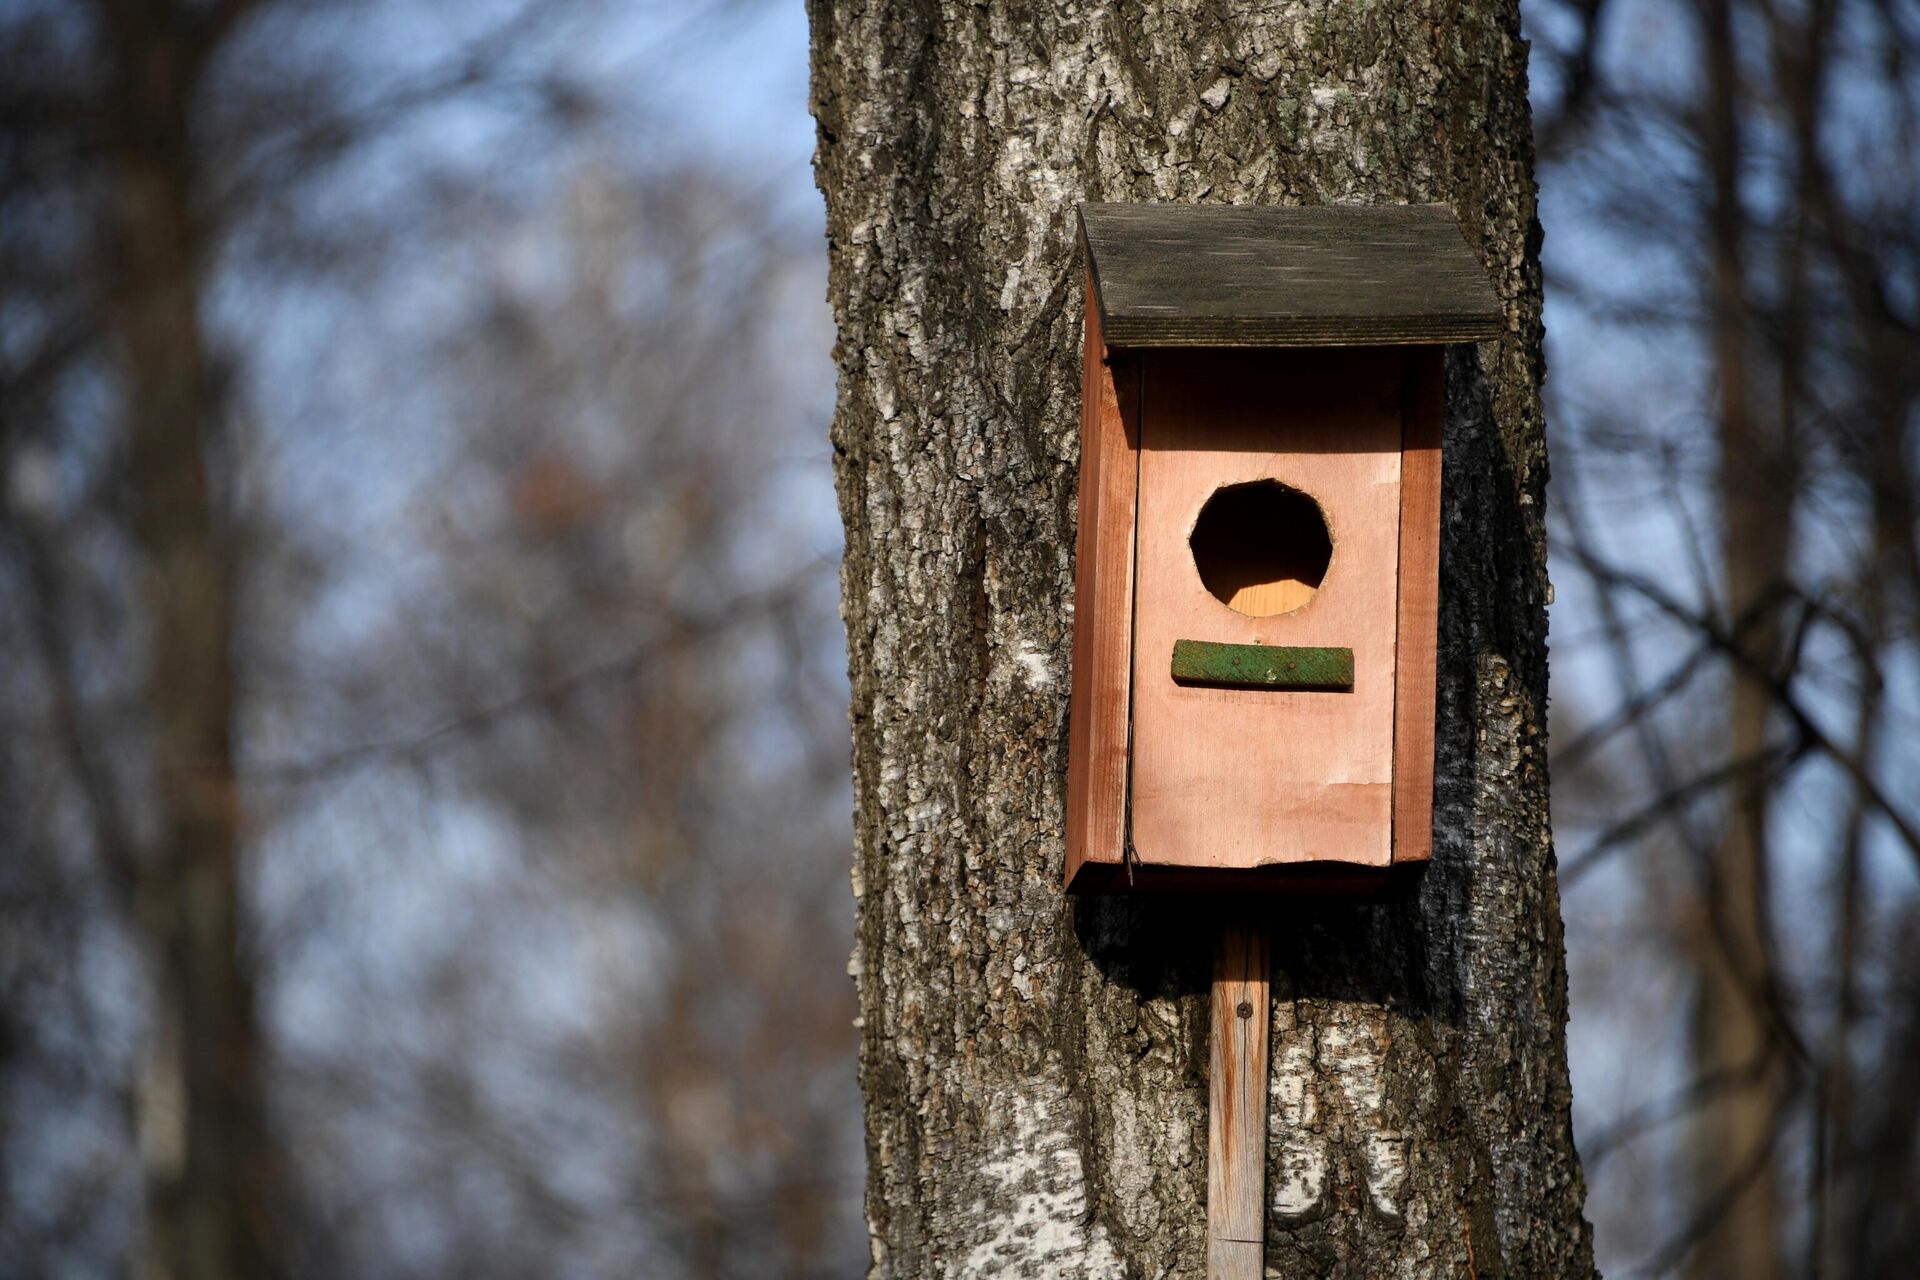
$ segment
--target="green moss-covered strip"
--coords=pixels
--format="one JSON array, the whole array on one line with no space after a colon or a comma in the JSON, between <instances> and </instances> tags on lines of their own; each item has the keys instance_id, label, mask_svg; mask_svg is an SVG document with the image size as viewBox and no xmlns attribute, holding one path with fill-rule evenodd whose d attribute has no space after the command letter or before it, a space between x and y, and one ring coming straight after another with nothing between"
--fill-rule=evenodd
<instances>
[{"instance_id":1,"label":"green moss-covered strip","mask_svg":"<svg viewBox=\"0 0 1920 1280\"><path fill-rule=\"evenodd\" d=\"M1354 683L1354 660L1351 648L1279 646L1218 643L1183 639L1175 642L1172 657L1172 677L1176 682L1236 688L1349 691Z\"/></svg>"}]
</instances>

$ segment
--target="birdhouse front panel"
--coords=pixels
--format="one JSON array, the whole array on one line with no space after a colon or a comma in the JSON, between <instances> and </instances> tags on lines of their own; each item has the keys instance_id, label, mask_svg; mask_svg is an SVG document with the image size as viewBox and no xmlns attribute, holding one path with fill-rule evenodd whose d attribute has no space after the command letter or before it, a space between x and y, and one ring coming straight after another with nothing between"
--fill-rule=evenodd
<instances>
[{"instance_id":1,"label":"birdhouse front panel","mask_svg":"<svg viewBox=\"0 0 1920 1280\"><path fill-rule=\"evenodd\" d=\"M1444 345L1497 336L1505 317L1480 264L1444 206L1304 209L1089 205L1080 212L1088 268L1074 658L1068 779L1066 880L1074 890L1180 887L1294 892L1372 888L1431 854Z\"/></svg>"},{"instance_id":2,"label":"birdhouse front panel","mask_svg":"<svg viewBox=\"0 0 1920 1280\"><path fill-rule=\"evenodd\" d=\"M1168 867L1235 868L1328 861L1385 868L1391 860L1403 361L1397 349L1284 351L1257 362L1233 352L1156 350L1142 360L1132 714L1131 840L1140 861Z\"/></svg>"}]
</instances>

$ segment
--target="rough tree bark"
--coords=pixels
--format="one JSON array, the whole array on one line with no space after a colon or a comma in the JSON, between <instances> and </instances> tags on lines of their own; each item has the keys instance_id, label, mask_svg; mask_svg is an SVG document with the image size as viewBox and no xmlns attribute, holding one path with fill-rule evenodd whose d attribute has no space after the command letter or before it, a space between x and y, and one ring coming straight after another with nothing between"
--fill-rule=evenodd
<instances>
[{"instance_id":1,"label":"rough tree bark","mask_svg":"<svg viewBox=\"0 0 1920 1280\"><path fill-rule=\"evenodd\" d=\"M1451 201L1497 280L1512 321L1506 338L1450 356L1435 863L1415 896L1392 903L1276 903L1267 1265L1278 1276L1590 1275L1591 1250L1569 1120L1563 948L1547 813L1540 293L1525 61L1516 5L1502 0L1329 6L1281 0L1236 11L1200 0L1114 7L811 0L818 179L827 200L840 387L833 437L847 548L842 584L853 690L859 984L874 1276L1192 1276L1204 1273L1206 994L1214 909L1204 900L1066 900L1060 888L1078 409L1079 280L1072 209L1088 199L1299 203Z\"/></svg>"}]
</instances>

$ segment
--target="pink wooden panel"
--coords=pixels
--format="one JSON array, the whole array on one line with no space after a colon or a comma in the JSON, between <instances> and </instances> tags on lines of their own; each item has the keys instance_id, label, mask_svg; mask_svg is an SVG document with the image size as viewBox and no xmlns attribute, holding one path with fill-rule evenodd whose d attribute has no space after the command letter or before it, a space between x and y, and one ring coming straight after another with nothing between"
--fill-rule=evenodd
<instances>
[{"instance_id":1,"label":"pink wooden panel","mask_svg":"<svg viewBox=\"0 0 1920 1280\"><path fill-rule=\"evenodd\" d=\"M1132 844L1144 865L1234 868L1317 860L1385 867L1391 858L1397 566L1399 550L1402 356L1392 348L1248 353L1155 351L1147 355L1142 386L1133 677ZM1220 486L1275 479L1317 498L1332 530L1333 558L1316 596L1296 612L1268 618L1247 618L1213 597L1202 584L1187 540L1203 505ZM1236 690L1176 686L1168 670L1176 639L1252 644L1351 647L1356 682L1351 692Z\"/></svg>"},{"instance_id":2,"label":"pink wooden panel","mask_svg":"<svg viewBox=\"0 0 1920 1280\"><path fill-rule=\"evenodd\" d=\"M1435 755L1438 588L1444 399L1443 348L1417 348L1407 355L1399 580L1400 586L1396 696L1394 862L1424 862L1431 858Z\"/></svg>"}]
</instances>

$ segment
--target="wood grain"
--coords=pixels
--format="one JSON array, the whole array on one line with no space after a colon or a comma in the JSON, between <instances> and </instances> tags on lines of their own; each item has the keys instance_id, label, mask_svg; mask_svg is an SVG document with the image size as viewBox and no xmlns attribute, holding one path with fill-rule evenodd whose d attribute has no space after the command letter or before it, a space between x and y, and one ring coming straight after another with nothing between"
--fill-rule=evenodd
<instances>
[{"instance_id":1,"label":"wood grain","mask_svg":"<svg viewBox=\"0 0 1920 1280\"><path fill-rule=\"evenodd\" d=\"M1425 862L1431 858L1435 747L1442 463L1441 444L1444 415L1444 351L1431 349L1408 353L1404 404L1399 567L1399 608L1395 698L1393 860L1396 864Z\"/></svg>"},{"instance_id":2,"label":"wood grain","mask_svg":"<svg viewBox=\"0 0 1920 1280\"><path fill-rule=\"evenodd\" d=\"M1076 543L1075 611L1070 709L1065 881L1075 889L1083 865L1118 866L1124 862L1127 836L1127 796L1135 526L1138 477L1138 368L1128 359L1108 360L1090 280L1086 292L1083 362L1081 456Z\"/></svg>"},{"instance_id":3,"label":"wood grain","mask_svg":"<svg viewBox=\"0 0 1920 1280\"><path fill-rule=\"evenodd\" d=\"M1292 578L1284 578L1273 581L1253 583L1235 590L1226 602L1234 611L1256 617L1272 616L1293 611L1309 602L1317 589L1316 585Z\"/></svg>"},{"instance_id":4,"label":"wood grain","mask_svg":"<svg viewBox=\"0 0 1920 1280\"><path fill-rule=\"evenodd\" d=\"M1429 344L1476 341L1499 336L1505 329L1504 313L1479 256L1465 241L1452 209L1445 205L1289 208L1096 203L1081 206L1080 214L1106 340L1111 347L1258 347Z\"/></svg>"},{"instance_id":5,"label":"wood grain","mask_svg":"<svg viewBox=\"0 0 1920 1280\"><path fill-rule=\"evenodd\" d=\"M1241 868L1314 861L1386 866L1391 859L1397 562L1399 542L1402 361L1396 349L1242 354L1157 350L1144 356L1132 714L1131 840L1140 866ZM1188 540L1200 510L1217 489L1269 478L1317 498L1332 534L1333 556L1315 597L1293 613L1259 618L1238 614L1205 589ZM1351 692L1220 689L1177 685L1169 672L1174 643L1195 638L1230 644L1352 648L1355 674Z\"/></svg>"},{"instance_id":6,"label":"wood grain","mask_svg":"<svg viewBox=\"0 0 1920 1280\"><path fill-rule=\"evenodd\" d=\"M1222 924L1216 947L1211 991L1207 1229L1209 1280L1258 1280L1263 1274L1269 1049L1268 942L1264 926L1237 920Z\"/></svg>"}]
</instances>

